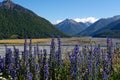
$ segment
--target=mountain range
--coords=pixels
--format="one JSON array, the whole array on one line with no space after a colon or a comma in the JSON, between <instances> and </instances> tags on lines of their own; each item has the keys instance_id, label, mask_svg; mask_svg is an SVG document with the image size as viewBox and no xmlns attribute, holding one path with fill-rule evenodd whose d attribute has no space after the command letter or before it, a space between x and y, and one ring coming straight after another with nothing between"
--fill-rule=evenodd
<instances>
[{"instance_id":1,"label":"mountain range","mask_svg":"<svg viewBox=\"0 0 120 80\"><path fill-rule=\"evenodd\" d=\"M107 37L107 36L115 38L120 38L120 19L116 21L115 21L100 29L91 34L91 36L96 37Z\"/></svg>"},{"instance_id":2,"label":"mountain range","mask_svg":"<svg viewBox=\"0 0 120 80\"><path fill-rule=\"evenodd\" d=\"M114 16L109 18L104 18L100 19L93 24L91 25L90 26L79 33L76 35L81 36L92 36L94 32L98 31L98 30L103 28L110 24L111 23L116 21L120 19L120 18L119 14L118 16Z\"/></svg>"},{"instance_id":3,"label":"mountain range","mask_svg":"<svg viewBox=\"0 0 120 80\"><path fill-rule=\"evenodd\" d=\"M65 37L66 35L57 29L47 20L37 15L33 12L32 11L25 8L17 4L16 4L10 0L5 0L2 2L0 2L0 39L18 38L42 38L51 37L51 35L58 35L62 37L64 36Z\"/></svg>"},{"instance_id":4,"label":"mountain range","mask_svg":"<svg viewBox=\"0 0 120 80\"><path fill-rule=\"evenodd\" d=\"M92 24L88 22L88 23L77 22L71 19L65 19L64 21L60 22L60 23L55 25L56 27L57 28L61 31L68 35L71 35L72 36L87 28L90 24L91 25Z\"/></svg>"},{"instance_id":5,"label":"mountain range","mask_svg":"<svg viewBox=\"0 0 120 80\"><path fill-rule=\"evenodd\" d=\"M81 23L81 22L79 23L71 19L67 19L56 25L55 26L60 30L66 34L69 35L75 36L79 36L83 37L85 36L100 37L107 37L107 36L111 37L120 38L120 23L119 25L120 21L120 15L117 15L112 17L106 18L102 18L97 21L94 23L88 23L90 22L86 23Z\"/></svg>"}]
</instances>

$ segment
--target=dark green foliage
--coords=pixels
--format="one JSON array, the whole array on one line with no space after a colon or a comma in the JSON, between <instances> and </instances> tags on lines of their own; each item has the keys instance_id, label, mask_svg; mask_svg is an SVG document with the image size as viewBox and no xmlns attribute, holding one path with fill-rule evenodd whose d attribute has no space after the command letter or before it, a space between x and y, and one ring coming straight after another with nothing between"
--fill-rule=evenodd
<instances>
[{"instance_id":1,"label":"dark green foliage","mask_svg":"<svg viewBox=\"0 0 120 80\"><path fill-rule=\"evenodd\" d=\"M120 75L119 77L120 73L120 68L117 72L113 72L111 75L110 80L113 80L120 79Z\"/></svg>"},{"instance_id":2,"label":"dark green foliage","mask_svg":"<svg viewBox=\"0 0 120 80\"><path fill-rule=\"evenodd\" d=\"M51 37L51 35L59 35L63 37L64 35L65 37L65 35L54 27L50 22L45 19L38 16L31 11L24 8L18 5L11 2L12 3L8 3L10 4L14 7L10 8L7 8L3 5L4 6L0 6L0 39L18 38L42 38ZM2 3L5 4L5 3L6 2Z\"/></svg>"},{"instance_id":3,"label":"dark green foliage","mask_svg":"<svg viewBox=\"0 0 120 80\"><path fill-rule=\"evenodd\" d=\"M105 30L107 31L103 31L99 33L94 35L93 37L105 37L109 36L113 38L120 38L120 30Z\"/></svg>"}]
</instances>

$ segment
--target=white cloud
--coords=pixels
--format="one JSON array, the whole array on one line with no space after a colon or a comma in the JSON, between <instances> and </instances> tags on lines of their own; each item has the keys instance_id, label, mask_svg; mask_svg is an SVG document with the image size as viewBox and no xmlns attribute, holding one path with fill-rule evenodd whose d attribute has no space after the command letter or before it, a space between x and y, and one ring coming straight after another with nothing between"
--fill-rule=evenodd
<instances>
[{"instance_id":1,"label":"white cloud","mask_svg":"<svg viewBox=\"0 0 120 80\"><path fill-rule=\"evenodd\" d=\"M94 17L90 17L86 18L76 18L72 20L75 20L77 22L81 22L85 23L88 22L93 23L97 21L98 19ZM53 24L57 24L63 21L64 20L55 20L57 21L53 22Z\"/></svg>"},{"instance_id":2,"label":"white cloud","mask_svg":"<svg viewBox=\"0 0 120 80\"><path fill-rule=\"evenodd\" d=\"M76 18L72 20L75 20L77 22L84 22L82 23L88 22L93 23L97 21L98 19L93 17L90 17L86 18Z\"/></svg>"}]
</instances>

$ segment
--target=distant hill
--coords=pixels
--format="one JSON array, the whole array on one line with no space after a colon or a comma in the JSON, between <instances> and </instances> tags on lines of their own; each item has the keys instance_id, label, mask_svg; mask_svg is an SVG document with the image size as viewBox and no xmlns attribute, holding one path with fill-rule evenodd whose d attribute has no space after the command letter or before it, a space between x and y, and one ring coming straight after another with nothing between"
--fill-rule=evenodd
<instances>
[{"instance_id":1,"label":"distant hill","mask_svg":"<svg viewBox=\"0 0 120 80\"><path fill-rule=\"evenodd\" d=\"M0 2L0 39L18 38L42 38L51 37L51 35L58 35L62 37L67 35L64 34L53 26L50 22L45 19L41 17L40 17L30 10L27 9L19 5L14 3L10 0L5 0L2 2Z\"/></svg>"},{"instance_id":2,"label":"distant hill","mask_svg":"<svg viewBox=\"0 0 120 80\"><path fill-rule=\"evenodd\" d=\"M67 19L65 20L60 23L56 25L55 26L61 31L68 35L72 35L72 36L78 33L88 27L88 24L83 23L81 22L77 22L71 19Z\"/></svg>"},{"instance_id":3,"label":"distant hill","mask_svg":"<svg viewBox=\"0 0 120 80\"><path fill-rule=\"evenodd\" d=\"M93 33L91 36L96 37L107 37L107 36L115 38L120 38L120 19L118 20L113 22L109 24L103 28L102 28L99 30Z\"/></svg>"},{"instance_id":4,"label":"distant hill","mask_svg":"<svg viewBox=\"0 0 120 80\"><path fill-rule=\"evenodd\" d=\"M112 22L116 21L116 20L120 19L120 16L113 16L115 17L107 18L103 18L97 21L84 30L77 34L77 36L90 36L95 32L100 29L106 26Z\"/></svg>"}]
</instances>

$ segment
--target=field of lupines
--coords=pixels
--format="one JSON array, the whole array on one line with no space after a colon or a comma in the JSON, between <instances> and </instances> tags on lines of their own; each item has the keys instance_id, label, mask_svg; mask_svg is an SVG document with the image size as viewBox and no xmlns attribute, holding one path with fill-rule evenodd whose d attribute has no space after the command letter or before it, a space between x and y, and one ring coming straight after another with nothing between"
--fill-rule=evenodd
<instances>
[{"instance_id":1,"label":"field of lupines","mask_svg":"<svg viewBox=\"0 0 120 80\"><path fill-rule=\"evenodd\" d=\"M112 40L109 38L107 38L106 42L106 46L108 46L104 49L102 49L100 45L96 45L96 47L90 46L88 48L87 44L86 46L75 45L74 49L66 54L62 53L60 36L57 38L58 42L59 43L55 43L55 39L53 37L52 39L50 49L50 53L48 53L46 49L42 50L39 49L39 45L37 43L36 46L33 46L32 45L32 39L30 39L30 43L28 45L27 40L28 39L25 39L24 46L24 50L21 55L18 49L14 46L13 45L14 50L14 51L6 46L5 44L5 49L6 51L5 56L1 56L0 59L0 80L120 80L120 53L117 49L113 49L112 44ZM82 47L82 50L78 48ZM33 47L34 47L34 51L33 48ZM29 50L28 48L29 46Z\"/></svg>"}]
</instances>

